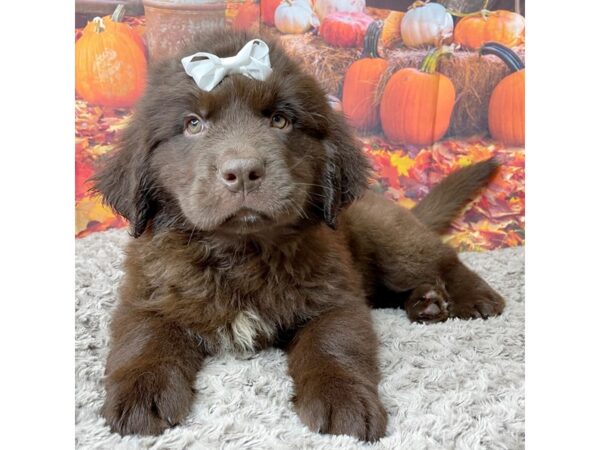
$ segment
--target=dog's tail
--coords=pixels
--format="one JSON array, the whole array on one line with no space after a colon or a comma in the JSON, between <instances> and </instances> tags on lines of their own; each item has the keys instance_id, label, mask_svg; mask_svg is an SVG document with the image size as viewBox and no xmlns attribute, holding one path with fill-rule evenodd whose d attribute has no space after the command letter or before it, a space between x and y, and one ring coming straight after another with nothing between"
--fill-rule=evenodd
<instances>
[{"instance_id":1,"label":"dog's tail","mask_svg":"<svg viewBox=\"0 0 600 450\"><path fill-rule=\"evenodd\" d=\"M487 185L498 169L499 164L494 158L490 159L462 168L452 173L432 189L425 198L418 203L412 210L416 217L430 229L438 233L444 232L466 204L473 199L480 190Z\"/></svg>"}]
</instances>

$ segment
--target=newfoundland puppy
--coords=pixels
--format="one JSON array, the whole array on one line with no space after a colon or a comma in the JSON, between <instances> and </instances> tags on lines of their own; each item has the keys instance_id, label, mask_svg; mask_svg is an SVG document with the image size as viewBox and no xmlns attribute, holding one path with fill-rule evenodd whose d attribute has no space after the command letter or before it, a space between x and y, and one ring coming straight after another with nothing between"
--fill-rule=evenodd
<instances>
[{"instance_id":1,"label":"newfoundland puppy","mask_svg":"<svg viewBox=\"0 0 600 450\"><path fill-rule=\"evenodd\" d=\"M205 358L222 351L254 351L274 345L286 350L295 390L293 402L302 423L315 432L350 435L369 442L385 436L387 417L378 395L377 342L369 307L404 307L411 321L431 323L453 318L485 318L502 313L504 301L485 281L462 264L454 250L442 243L438 235L496 172L497 165L492 159L459 170L440 183L411 212L366 189L370 166L341 115L333 110L316 81L300 69L273 40L266 38L273 70L263 82L240 74L228 75L211 91L201 90L183 68L180 57L160 63L152 69L147 89L122 137L119 147L94 180L96 190L113 209L130 221L133 239L128 244L119 301L112 316L110 351L106 366L106 398L102 412L112 430L122 434L158 434L184 420L195 399L194 382ZM225 30L204 33L182 57L201 50L222 57L235 56L253 36Z\"/></svg>"}]
</instances>

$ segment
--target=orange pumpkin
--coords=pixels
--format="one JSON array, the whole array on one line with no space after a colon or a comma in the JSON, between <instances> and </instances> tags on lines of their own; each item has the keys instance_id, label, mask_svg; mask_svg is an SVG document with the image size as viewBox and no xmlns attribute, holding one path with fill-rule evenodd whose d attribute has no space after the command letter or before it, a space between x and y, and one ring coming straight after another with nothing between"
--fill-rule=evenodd
<instances>
[{"instance_id":1,"label":"orange pumpkin","mask_svg":"<svg viewBox=\"0 0 600 450\"><path fill-rule=\"evenodd\" d=\"M261 21L266 24L270 26L274 26L275 24L274 19L275 11L280 4L281 4L282 0L260 0L260 11Z\"/></svg>"},{"instance_id":2,"label":"orange pumpkin","mask_svg":"<svg viewBox=\"0 0 600 450\"><path fill-rule=\"evenodd\" d=\"M381 35L381 42L384 47L389 48L394 46L401 42L401 23L405 13L398 11L391 11L384 21L382 30Z\"/></svg>"},{"instance_id":3,"label":"orange pumpkin","mask_svg":"<svg viewBox=\"0 0 600 450\"><path fill-rule=\"evenodd\" d=\"M379 104L377 100L377 88L384 73L387 69L389 64L387 60L379 57L377 50L377 43L382 30L382 21L377 21L370 24L366 33L363 54L362 58L352 63L346 73L343 86L342 109L349 124L362 132L376 128L380 124L379 111Z\"/></svg>"},{"instance_id":4,"label":"orange pumpkin","mask_svg":"<svg viewBox=\"0 0 600 450\"><path fill-rule=\"evenodd\" d=\"M495 139L512 146L525 146L525 66L517 54L508 48L496 43L486 43L479 52L484 55L489 54L497 56L510 68L511 74L500 81L493 91L490 99L488 111L488 123L490 134Z\"/></svg>"},{"instance_id":5,"label":"orange pumpkin","mask_svg":"<svg viewBox=\"0 0 600 450\"><path fill-rule=\"evenodd\" d=\"M249 30L258 31L259 26L260 6L257 0L247 0L238 10L237 14L232 22L232 28L236 30L248 31Z\"/></svg>"},{"instance_id":6,"label":"orange pumpkin","mask_svg":"<svg viewBox=\"0 0 600 450\"><path fill-rule=\"evenodd\" d=\"M125 14L125 5L119 3L111 16L104 16L102 19L104 22L106 28L110 30L114 30L126 33L137 43L146 55L146 47L143 39L139 32L127 24L122 22Z\"/></svg>"},{"instance_id":7,"label":"orange pumpkin","mask_svg":"<svg viewBox=\"0 0 600 450\"><path fill-rule=\"evenodd\" d=\"M363 13L332 13L325 18L322 23L320 29L320 34L327 43L333 46L342 47L359 47L363 44L367 28L372 21L373 23L373 18Z\"/></svg>"},{"instance_id":8,"label":"orange pumpkin","mask_svg":"<svg viewBox=\"0 0 600 450\"><path fill-rule=\"evenodd\" d=\"M431 50L424 59L420 69L410 68L405 68L398 71L390 78L384 89L380 109L381 124L385 136L394 143L403 143L415 145L429 145L443 137L449 126L456 96L454 85L448 77L436 72L438 62L440 57L452 53L452 49L446 45L440 48Z\"/></svg>"},{"instance_id":9,"label":"orange pumpkin","mask_svg":"<svg viewBox=\"0 0 600 450\"><path fill-rule=\"evenodd\" d=\"M525 23L524 17L519 14L509 11L504 10L490 11L483 10L479 13L463 17L457 24L454 31L454 41L463 46L472 49L480 48L486 42L493 41L511 47L524 43Z\"/></svg>"},{"instance_id":10,"label":"orange pumpkin","mask_svg":"<svg viewBox=\"0 0 600 450\"><path fill-rule=\"evenodd\" d=\"M121 31L110 21L108 26L103 18L98 17L87 24L75 46L75 62L76 66L75 85L77 95L89 102L94 104L115 107L130 107L135 103L142 93L146 83L147 71L147 64L144 50L140 46L140 41L133 38L130 33Z\"/></svg>"}]
</instances>

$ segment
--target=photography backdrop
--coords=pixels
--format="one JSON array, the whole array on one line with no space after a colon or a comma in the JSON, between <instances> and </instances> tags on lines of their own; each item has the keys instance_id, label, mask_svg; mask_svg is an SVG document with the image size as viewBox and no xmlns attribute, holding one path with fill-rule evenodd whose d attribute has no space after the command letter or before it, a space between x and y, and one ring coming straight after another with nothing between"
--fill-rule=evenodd
<instances>
[{"instance_id":1,"label":"photography backdrop","mask_svg":"<svg viewBox=\"0 0 600 450\"><path fill-rule=\"evenodd\" d=\"M276 0L213 1L209 0L175 0L93 1L77 0L75 28L76 52L76 125L75 148L76 186L76 237L111 228L126 227L127 223L89 193L89 179L115 147L118 136L131 117L132 107L144 89L148 65L177 52L193 34L216 24L251 31L260 30L280 38L283 47L323 84L333 106L344 112L377 172L370 187L405 207L412 207L438 182L455 169L495 155L503 166L491 185L475 203L471 203L444 239L459 250L481 250L524 245L524 1L449 0L429 3L398 0Z\"/></svg>"}]
</instances>

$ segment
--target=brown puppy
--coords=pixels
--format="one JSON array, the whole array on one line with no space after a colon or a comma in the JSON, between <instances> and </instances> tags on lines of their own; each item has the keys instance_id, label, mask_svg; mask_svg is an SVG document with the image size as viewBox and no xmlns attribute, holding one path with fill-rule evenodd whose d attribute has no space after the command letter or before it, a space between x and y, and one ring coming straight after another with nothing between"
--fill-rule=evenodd
<instances>
[{"instance_id":1,"label":"brown puppy","mask_svg":"<svg viewBox=\"0 0 600 450\"><path fill-rule=\"evenodd\" d=\"M451 317L486 317L501 313L504 302L486 283L459 261L455 252L442 243L434 231L443 230L478 189L486 184L497 166L492 160L458 171L439 186L412 213L372 193L365 193L369 164L346 127L343 118L331 109L315 80L302 72L273 41L268 41L273 72L265 82L238 75L227 76L212 92L201 91L183 70L178 57L153 69L146 92L125 132L119 149L94 182L107 203L130 221L134 238L126 249L125 274L112 324L112 342L106 368L106 400L102 412L112 429L122 434L157 434L185 419L194 400L193 383L204 358L221 350L250 351L277 344L288 351L290 372L295 384L294 404L302 421L312 430L336 434L349 434L370 442L384 436L388 417L378 397L377 339L372 326L369 303L373 306L405 306L412 321L435 322ZM227 31L203 35L185 55L201 50L223 57L235 55L251 37Z\"/></svg>"}]
</instances>

